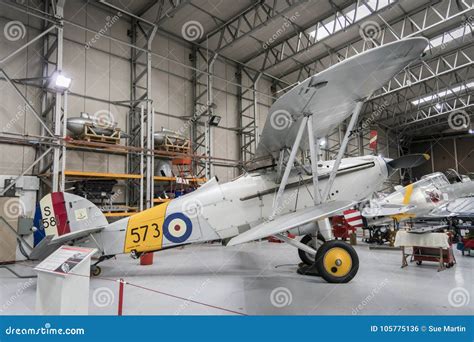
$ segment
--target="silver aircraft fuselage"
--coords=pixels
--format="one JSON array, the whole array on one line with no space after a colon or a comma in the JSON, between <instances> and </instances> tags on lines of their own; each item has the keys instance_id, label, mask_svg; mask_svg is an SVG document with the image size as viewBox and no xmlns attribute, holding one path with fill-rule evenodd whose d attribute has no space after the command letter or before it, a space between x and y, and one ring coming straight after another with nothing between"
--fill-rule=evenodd
<instances>
[{"instance_id":1,"label":"silver aircraft fuselage","mask_svg":"<svg viewBox=\"0 0 474 342\"><path fill-rule=\"evenodd\" d=\"M142 212L143 217L155 217L162 214L162 220L166 225L167 218L183 214L190 219L192 227L191 235L186 238L185 244L202 242L219 239L225 239L233 237L265 221L272 214L274 197L279 185L276 172L263 170L249 173L227 183L221 184L214 178L210 180L198 189L192 192L161 205ZM330 194L329 201L344 201L359 202L369 197L372 193L380 188L388 176L388 170L384 159L376 155L343 159ZM312 176L307 174L304 171L293 169L280 206L276 211L276 217L314 206L312 195ZM97 233L97 241L103 241L103 252L108 255L126 253L123 248L126 237L126 229L129 225L130 218L124 218L109 225L102 231ZM319 187L322 192L327 183L334 161L321 161L318 165ZM161 248L171 247L179 244L164 236ZM143 223L150 219L144 218Z\"/></svg>"},{"instance_id":2,"label":"silver aircraft fuselage","mask_svg":"<svg viewBox=\"0 0 474 342\"><path fill-rule=\"evenodd\" d=\"M471 196L474 196L474 182L466 179L464 181L451 184L443 173L437 172L425 176L418 181L398 189L392 193L378 200L370 200L370 206L365 208L362 212L369 225L379 225L392 223L394 219L400 222L416 218L427 218L439 208L459 198ZM405 207L403 212L390 215L385 215L385 209L391 206Z\"/></svg>"}]
</instances>

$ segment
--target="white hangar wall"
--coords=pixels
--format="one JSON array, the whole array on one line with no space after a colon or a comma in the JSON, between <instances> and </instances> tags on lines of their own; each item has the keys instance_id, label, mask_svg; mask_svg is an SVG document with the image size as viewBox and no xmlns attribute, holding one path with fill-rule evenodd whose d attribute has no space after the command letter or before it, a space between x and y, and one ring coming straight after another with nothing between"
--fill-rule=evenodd
<instances>
[{"instance_id":1,"label":"white hangar wall","mask_svg":"<svg viewBox=\"0 0 474 342\"><path fill-rule=\"evenodd\" d=\"M68 117L77 116L82 112L93 113L104 110L109 111L122 129L127 130L127 107L110 103L110 102L130 99L130 48L122 44L103 37L93 41L94 34L66 24L64 31L64 72L73 79L68 100ZM190 69L154 55L152 61L152 96L155 113L155 129L167 128L178 130L193 113L192 74ZM238 124L237 91L236 86L215 78L214 89L218 115L223 118L218 128L214 128L214 136L215 156L238 160L238 138L236 131ZM0 121L5 124L3 131L20 134L40 134L40 125L29 112L25 114L24 107L20 99L6 82L0 82ZM101 154L88 152L67 151L67 169L71 170L126 173L126 156ZM5 70L12 78L41 77L41 41L26 48L5 65ZM83 1L67 1L65 9L65 18L76 23L97 31L104 28L104 17L113 15ZM33 20L22 12L2 9L0 20L1 27L13 20L20 20L26 26L26 37L13 43L0 34L0 50L3 56L35 37L41 32L41 20ZM6 156L0 163L0 173L5 174L19 174L34 161L35 152L33 148L20 146L2 145L2 154ZM193 65L189 58L191 49L173 40L158 34L153 42L152 51L189 66ZM127 32L131 24L122 16L105 34L124 41L130 41ZM218 60L215 67L215 74L220 77L231 79L235 77L236 67ZM34 104L35 109L40 110L39 89L33 87L19 86L19 88ZM221 180L225 181L238 175L238 168L216 167L215 171ZM85 44L91 45L87 50Z\"/></svg>"},{"instance_id":2,"label":"white hangar wall","mask_svg":"<svg viewBox=\"0 0 474 342\"><path fill-rule=\"evenodd\" d=\"M120 127L127 131L128 106L110 103L114 101L128 100L130 96L130 48L105 37L94 39L94 34L67 24L64 30L64 72L73 79L68 105L68 116L78 116L81 112L94 113L104 110L110 112ZM158 33L152 44L152 51L180 63L156 56L152 56L152 96L155 113L155 129L168 128L179 131L193 112L192 70L184 66L192 66L190 47ZM214 157L236 160L240 157L238 128L239 124L238 90L235 84L237 67L218 58L214 66L214 91L215 113L223 118L218 127L213 128ZM6 82L0 82L0 120L4 125L2 131L17 134L40 134L40 124L31 114L26 112L21 100ZM67 150L67 169L72 170L98 172L127 173L126 156ZM7 73L13 78L41 77L41 44L39 40L21 52L4 66ZM96 31L103 29L105 17L114 15L84 1L66 1L65 19ZM38 35L42 24L41 20L2 6L0 21L1 28L12 20L19 20L26 26L25 38L13 42L0 35L0 50L4 56ZM20 174L34 161L35 153L32 147L1 144L3 158L0 162L0 174ZM257 85L257 98L256 121L259 131L262 131L272 99L271 94L271 81L262 77ZM106 30L105 35L129 42L128 30L131 23L123 16ZM350 141L348 155L367 154L372 153L368 148L368 132L364 132L361 149L358 141ZM214 171L221 181L226 181L238 176L240 170L236 167L215 166ZM18 85L39 112L41 108L39 88ZM392 157L396 155L396 143L389 150L385 145L387 140L381 136L385 133L379 130L379 153ZM243 86L252 87L251 81L243 77ZM328 147L339 142L328 139ZM242 107L246 107L249 99L244 99Z\"/></svg>"}]
</instances>

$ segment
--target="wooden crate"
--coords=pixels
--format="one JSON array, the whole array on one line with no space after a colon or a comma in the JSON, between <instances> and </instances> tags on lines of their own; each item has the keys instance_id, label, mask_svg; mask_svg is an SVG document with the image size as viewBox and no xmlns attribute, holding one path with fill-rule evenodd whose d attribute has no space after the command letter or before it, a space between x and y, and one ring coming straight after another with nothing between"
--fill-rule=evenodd
<instances>
[{"instance_id":1,"label":"wooden crate","mask_svg":"<svg viewBox=\"0 0 474 342\"><path fill-rule=\"evenodd\" d=\"M190 152L190 141L187 139L183 139L170 136L166 136L165 138L165 142L159 146L155 146L155 149L160 150L171 152L185 153L186 154Z\"/></svg>"},{"instance_id":2,"label":"wooden crate","mask_svg":"<svg viewBox=\"0 0 474 342\"><path fill-rule=\"evenodd\" d=\"M113 144L115 145L120 144L121 135L121 131L118 127L114 129L112 134L108 135L104 134L98 134L91 125L85 124L84 127L84 132L80 139L82 139L89 142L100 142L109 144Z\"/></svg>"}]
</instances>

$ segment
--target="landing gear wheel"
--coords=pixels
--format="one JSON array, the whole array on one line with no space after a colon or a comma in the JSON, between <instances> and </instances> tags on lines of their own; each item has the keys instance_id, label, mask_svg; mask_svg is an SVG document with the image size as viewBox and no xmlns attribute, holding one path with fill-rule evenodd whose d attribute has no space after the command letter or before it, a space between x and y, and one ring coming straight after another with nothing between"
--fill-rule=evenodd
<instances>
[{"instance_id":1,"label":"landing gear wheel","mask_svg":"<svg viewBox=\"0 0 474 342\"><path fill-rule=\"evenodd\" d=\"M308 245L316 249L318 249L323 245L325 241L324 237L320 234L318 234L316 248L314 246L314 242L313 244L314 239L313 236L308 234L303 237L300 241L302 243L306 245ZM314 256L300 249L298 249L298 254L300 258L303 263L310 266L314 264Z\"/></svg>"},{"instance_id":2,"label":"landing gear wheel","mask_svg":"<svg viewBox=\"0 0 474 342\"><path fill-rule=\"evenodd\" d=\"M353 247L341 241L332 240L324 243L318 250L316 255L315 262L316 267L320 275L329 283L347 283L356 275L359 267L359 261L357 253Z\"/></svg>"},{"instance_id":3,"label":"landing gear wheel","mask_svg":"<svg viewBox=\"0 0 474 342\"><path fill-rule=\"evenodd\" d=\"M421 260L417 260L419 261L416 261L417 266L418 265L422 265L422 261Z\"/></svg>"},{"instance_id":4,"label":"landing gear wheel","mask_svg":"<svg viewBox=\"0 0 474 342\"><path fill-rule=\"evenodd\" d=\"M95 277L99 276L101 274L101 270L102 271L100 266L92 265L91 268L91 275Z\"/></svg>"}]
</instances>

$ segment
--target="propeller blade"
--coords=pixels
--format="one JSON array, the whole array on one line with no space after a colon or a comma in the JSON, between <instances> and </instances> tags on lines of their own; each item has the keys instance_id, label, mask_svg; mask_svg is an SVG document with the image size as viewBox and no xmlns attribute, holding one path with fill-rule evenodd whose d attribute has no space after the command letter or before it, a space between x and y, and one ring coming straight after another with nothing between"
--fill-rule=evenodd
<instances>
[{"instance_id":1,"label":"propeller blade","mask_svg":"<svg viewBox=\"0 0 474 342\"><path fill-rule=\"evenodd\" d=\"M419 166L430 159L430 156L427 154L412 154L408 155L402 156L387 163L388 166L393 169L407 168L411 168Z\"/></svg>"}]
</instances>

